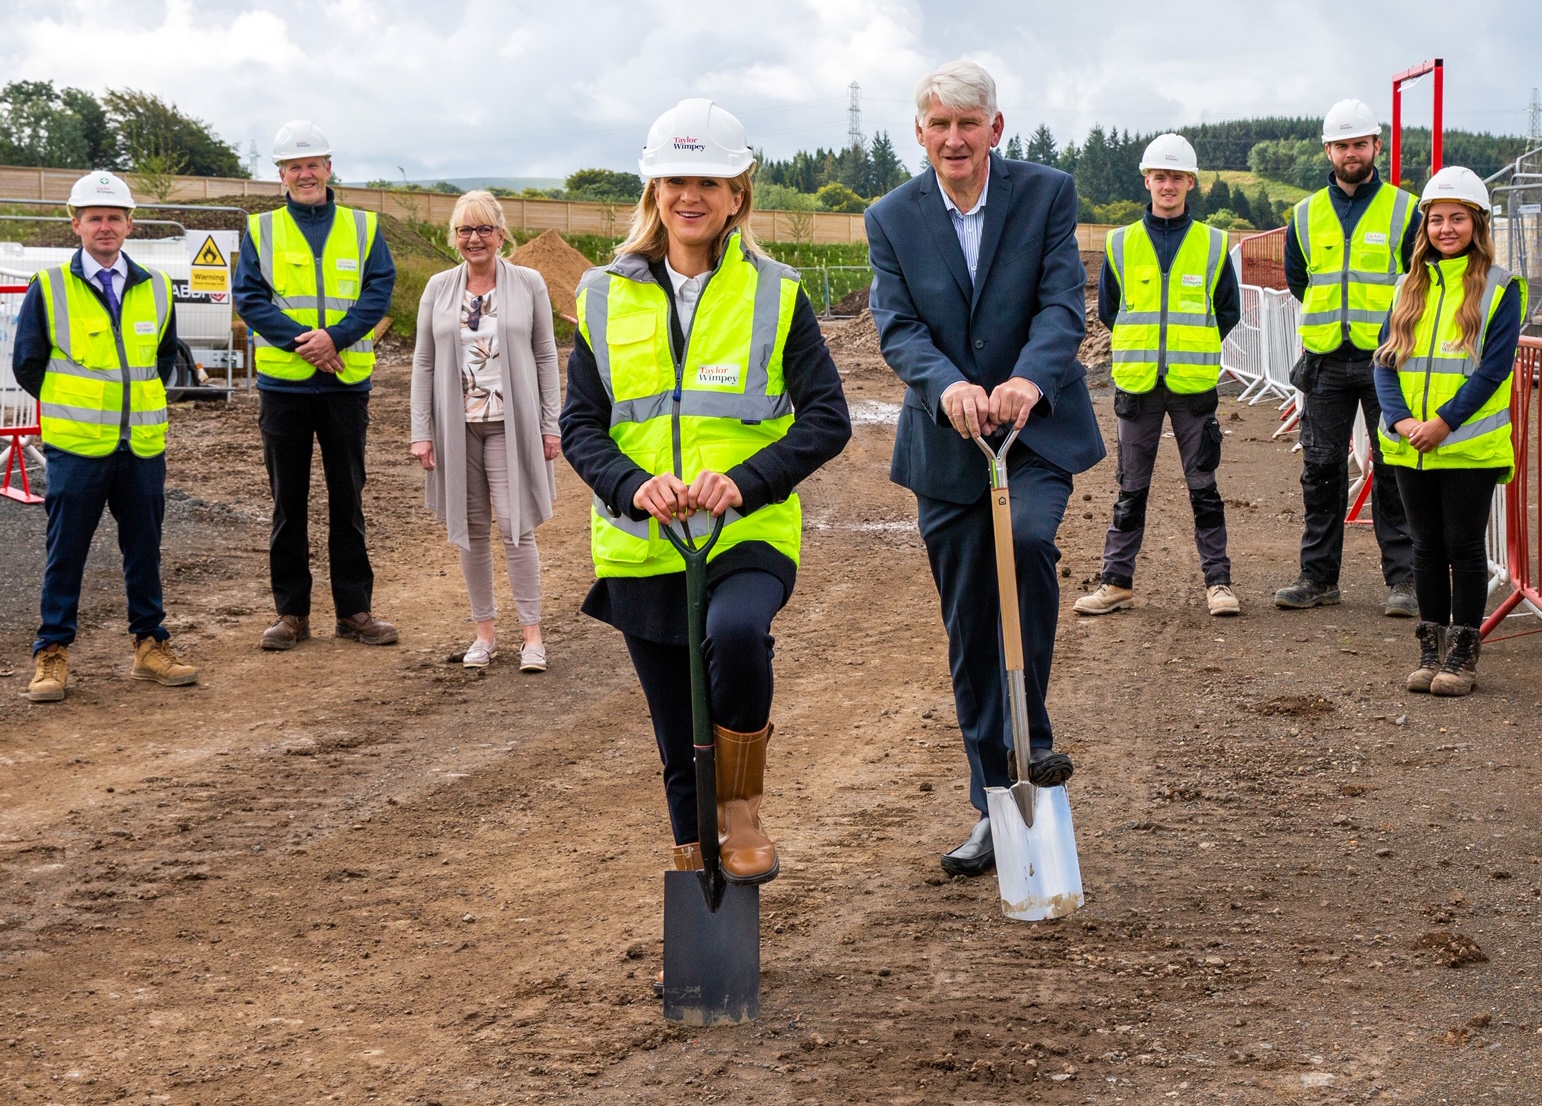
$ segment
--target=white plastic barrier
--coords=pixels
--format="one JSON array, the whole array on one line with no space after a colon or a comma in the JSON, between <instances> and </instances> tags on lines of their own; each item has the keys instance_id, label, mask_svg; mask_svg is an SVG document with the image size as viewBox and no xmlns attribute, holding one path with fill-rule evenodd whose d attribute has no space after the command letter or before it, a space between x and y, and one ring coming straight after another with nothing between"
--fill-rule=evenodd
<instances>
[{"instance_id":1,"label":"white plastic barrier","mask_svg":"<svg viewBox=\"0 0 1542 1106\"><path fill-rule=\"evenodd\" d=\"M1242 318L1223 343L1222 369L1245 386L1239 398L1253 404L1271 396L1280 399L1282 408L1295 401L1296 393L1289 380L1290 370L1300 355L1301 347L1298 332L1299 306L1290 293L1251 285L1240 285Z\"/></svg>"}]
</instances>

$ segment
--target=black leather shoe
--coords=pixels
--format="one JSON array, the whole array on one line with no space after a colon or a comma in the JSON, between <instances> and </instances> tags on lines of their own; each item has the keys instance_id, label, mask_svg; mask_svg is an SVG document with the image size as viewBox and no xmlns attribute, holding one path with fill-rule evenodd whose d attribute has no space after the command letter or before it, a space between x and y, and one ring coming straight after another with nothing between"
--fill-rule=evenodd
<instances>
[{"instance_id":1,"label":"black leather shoe","mask_svg":"<svg viewBox=\"0 0 1542 1106\"><path fill-rule=\"evenodd\" d=\"M941 865L948 874L971 877L983 874L994 866L994 851L989 817L981 817L964 843L941 857Z\"/></svg>"},{"instance_id":2,"label":"black leather shoe","mask_svg":"<svg viewBox=\"0 0 1542 1106\"><path fill-rule=\"evenodd\" d=\"M1047 749L1034 749L1030 751L1029 782L1037 787L1052 787L1061 785L1071 778L1074 770L1071 760L1066 754Z\"/></svg>"}]
</instances>

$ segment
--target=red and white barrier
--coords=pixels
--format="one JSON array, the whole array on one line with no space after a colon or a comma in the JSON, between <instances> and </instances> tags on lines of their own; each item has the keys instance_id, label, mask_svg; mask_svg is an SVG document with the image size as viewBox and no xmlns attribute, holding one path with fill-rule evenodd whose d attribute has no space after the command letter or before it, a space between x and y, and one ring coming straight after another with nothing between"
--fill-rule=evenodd
<instances>
[{"instance_id":1,"label":"red and white barrier","mask_svg":"<svg viewBox=\"0 0 1542 1106\"><path fill-rule=\"evenodd\" d=\"M1522 337L1517 354L1511 402L1512 436L1516 457L1516 473L1511 483L1496 490L1490 530L1489 553L1492 568L1512 589L1481 627L1483 638L1495 640L1541 632L1542 627L1490 639L1491 633L1513 614L1542 615L1542 534L1539 530L1538 500L1542 490L1542 413L1537 410L1536 390L1542 374L1542 338Z\"/></svg>"},{"instance_id":2,"label":"red and white barrier","mask_svg":"<svg viewBox=\"0 0 1542 1106\"><path fill-rule=\"evenodd\" d=\"M28 465L29 457L39 473L44 469L44 458L37 444L40 431L36 400L17 385L12 372L12 349L18 314L27 287L23 284L0 283L0 473L0 495L30 504L42 503L44 499L32 491Z\"/></svg>"}]
</instances>

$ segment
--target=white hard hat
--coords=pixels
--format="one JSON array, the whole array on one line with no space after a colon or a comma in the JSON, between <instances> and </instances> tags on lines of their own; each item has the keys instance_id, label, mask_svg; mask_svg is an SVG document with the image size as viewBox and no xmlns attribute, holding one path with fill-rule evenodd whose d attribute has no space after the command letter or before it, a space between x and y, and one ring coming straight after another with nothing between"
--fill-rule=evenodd
<instances>
[{"instance_id":1,"label":"white hard hat","mask_svg":"<svg viewBox=\"0 0 1542 1106\"><path fill-rule=\"evenodd\" d=\"M306 157L329 157L332 151L328 137L310 120L296 119L285 123L278 131L274 141L273 160L281 166L285 161Z\"/></svg>"},{"instance_id":2,"label":"white hard hat","mask_svg":"<svg viewBox=\"0 0 1542 1106\"><path fill-rule=\"evenodd\" d=\"M1166 133L1157 136L1147 145L1139 164L1140 172L1157 169L1166 169L1198 175L1197 157L1193 147L1183 136L1172 133Z\"/></svg>"},{"instance_id":3,"label":"white hard hat","mask_svg":"<svg viewBox=\"0 0 1542 1106\"><path fill-rule=\"evenodd\" d=\"M684 100L658 117L651 127L639 164L640 174L645 180L669 176L733 178L749 170L756 162L748 146L746 130L737 118L708 99L693 98Z\"/></svg>"},{"instance_id":4,"label":"white hard hat","mask_svg":"<svg viewBox=\"0 0 1542 1106\"><path fill-rule=\"evenodd\" d=\"M105 171L96 171L79 178L72 187L67 204L71 210L90 207L114 207L130 210L135 209L136 203L127 184L115 174Z\"/></svg>"},{"instance_id":5,"label":"white hard hat","mask_svg":"<svg viewBox=\"0 0 1542 1106\"><path fill-rule=\"evenodd\" d=\"M1432 176L1424 188L1419 204L1421 212L1433 203L1443 201L1461 202L1491 214L1492 208L1488 191L1482 180L1470 169L1458 166L1448 166L1440 170Z\"/></svg>"},{"instance_id":6,"label":"white hard hat","mask_svg":"<svg viewBox=\"0 0 1542 1106\"><path fill-rule=\"evenodd\" d=\"M1380 136L1381 128L1373 110L1363 101L1356 99L1345 99L1334 104L1325 117L1322 136L1323 143L1369 136Z\"/></svg>"}]
</instances>

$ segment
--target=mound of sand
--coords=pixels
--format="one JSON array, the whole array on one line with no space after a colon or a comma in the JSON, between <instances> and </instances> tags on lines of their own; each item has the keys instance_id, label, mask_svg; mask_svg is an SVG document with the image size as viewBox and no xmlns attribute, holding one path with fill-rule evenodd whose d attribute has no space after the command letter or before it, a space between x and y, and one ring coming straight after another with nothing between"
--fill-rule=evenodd
<instances>
[{"instance_id":1,"label":"mound of sand","mask_svg":"<svg viewBox=\"0 0 1542 1106\"><path fill-rule=\"evenodd\" d=\"M546 231L516 250L511 259L514 264L531 268L539 272L545 281L554 311L570 320L576 319L576 289L583 275L593 264L580 252L569 245L555 229Z\"/></svg>"}]
</instances>

